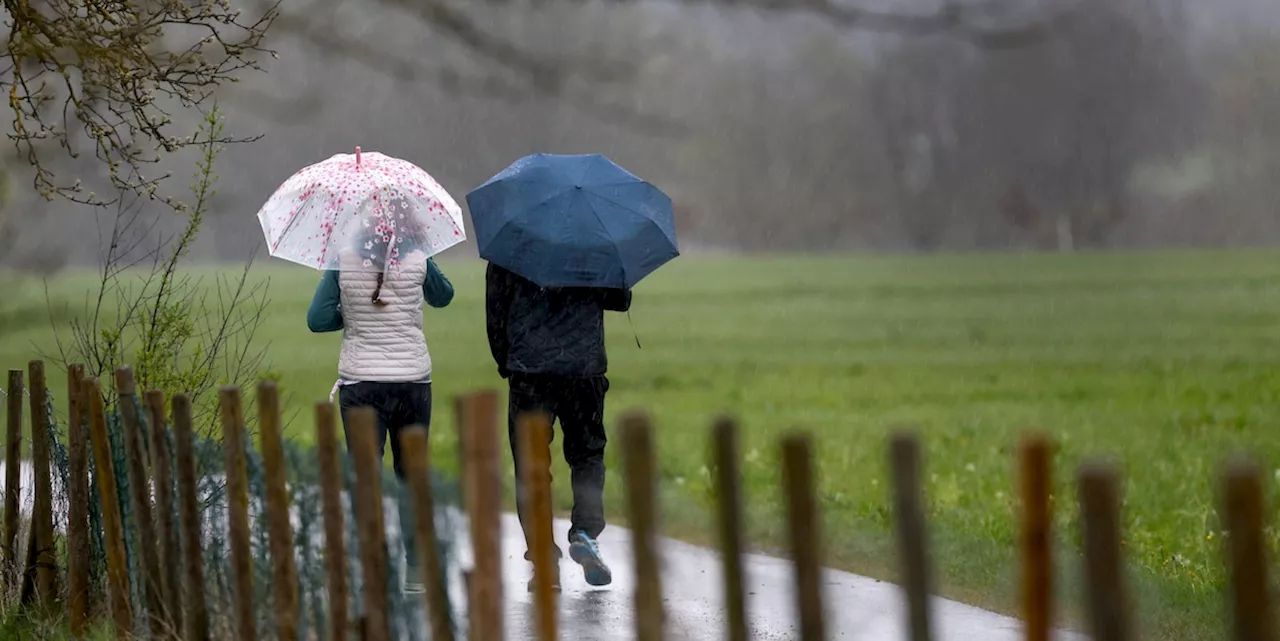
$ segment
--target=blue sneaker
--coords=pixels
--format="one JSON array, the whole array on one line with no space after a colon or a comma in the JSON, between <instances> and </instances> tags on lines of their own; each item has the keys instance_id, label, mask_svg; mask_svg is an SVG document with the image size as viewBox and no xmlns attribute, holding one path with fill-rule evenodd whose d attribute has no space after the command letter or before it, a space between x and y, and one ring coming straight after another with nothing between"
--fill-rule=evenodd
<instances>
[{"instance_id":1,"label":"blue sneaker","mask_svg":"<svg viewBox=\"0 0 1280 641\"><path fill-rule=\"evenodd\" d=\"M585 580L590 586L602 586L609 585L612 580L611 572L602 557L596 541L583 532L576 532L570 537L569 557L583 567Z\"/></svg>"}]
</instances>

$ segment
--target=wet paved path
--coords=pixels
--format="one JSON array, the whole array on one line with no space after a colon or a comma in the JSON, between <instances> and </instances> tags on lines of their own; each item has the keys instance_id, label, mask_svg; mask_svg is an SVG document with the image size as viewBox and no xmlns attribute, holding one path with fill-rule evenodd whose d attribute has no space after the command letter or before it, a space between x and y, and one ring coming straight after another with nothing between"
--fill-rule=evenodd
<instances>
[{"instance_id":1,"label":"wet paved path","mask_svg":"<svg viewBox=\"0 0 1280 641\"><path fill-rule=\"evenodd\" d=\"M614 584L601 589L586 585L577 566L567 559L562 560L561 635L564 639L627 640L635 638L631 599L634 574L630 559L630 532L624 529L610 526L600 540L602 550L614 573ZM711 550L662 538L663 580L669 639L694 641L722 639L725 633L718 555ZM830 569L825 572L829 638L862 641L898 641L906 638L904 606L898 586ZM745 560L749 622L753 639L778 640L799 638L793 607L791 567L787 560L750 554ZM1015 619L944 599L934 599L934 639L941 641L1021 641L1020 623ZM515 515L506 515L503 522L504 588L508 600L506 638L516 639L532 638L534 628L532 598L525 585L531 576L531 565L523 560L524 544ZM1063 632L1056 637L1063 641L1084 641L1087 636ZM554 525L558 537L562 537L569 524L558 519Z\"/></svg>"},{"instance_id":2,"label":"wet paved path","mask_svg":"<svg viewBox=\"0 0 1280 641\"><path fill-rule=\"evenodd\" d=\"M633 640L632 591L634 583L629 530L610 526L600 539L601 548L614 574L614 584L603 588L587 586L578 567L566 558L561 564L560 626L561 638L577 641ZM660 539L663 586L670 641L707 641L724 638L725 629L718 554L711 550L669 539ZM826 570L827 631L831 639L858 641L901 641L907 639L903 601L896 585L839 571ZM744 560L749 620L752 639L782 640L799 638L792 593L791 563L783 559L750 554ZM532 595L526 589L532 566L523 560L524 542L514 514L503 516L504 591L508 604L506 610L506 638L513 641L534 638ZM949 600L934 599L934 641L1022 641L1018 620ZM465 523L453 510L440 526L453 527L458 548L451 564L451 594L460 628L465 626L465 598L458 565L471 565ZM397 512L393 503L386 504L389 530L397 528ZM1084 635L1063 632L1054 641L1087 641ZM570 525L559 519L554 525L557 538L562 538ZM23 464L23 489L31 487L31 467ZM422 630L426 630L425 612L418 612Z\"/></svg>"}]
</instances>

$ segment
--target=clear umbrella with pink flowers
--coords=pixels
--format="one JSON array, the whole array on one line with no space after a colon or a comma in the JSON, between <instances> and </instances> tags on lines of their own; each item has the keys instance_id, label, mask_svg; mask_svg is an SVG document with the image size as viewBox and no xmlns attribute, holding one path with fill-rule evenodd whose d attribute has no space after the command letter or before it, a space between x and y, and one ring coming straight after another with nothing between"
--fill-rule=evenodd
<instances>
[{"instance_id":1,"label":"clear umbrella with pink flowers","mask_svg":"<svg viewBox=\"0 0 1280 641\"><path fill-rule=\"evenodd\" d=\"M466 240L461 207L431 175L413 163L374 152L362 153L358 146L353 154L339 154L299 170L277 189L257 214L271 256L321 270L337 270L341 260L344 269L393 270L399 266L401 258L416 250L430 257ZM343 256L357 256L355 261L342 261Z\"/></svg>"}]
</instances>

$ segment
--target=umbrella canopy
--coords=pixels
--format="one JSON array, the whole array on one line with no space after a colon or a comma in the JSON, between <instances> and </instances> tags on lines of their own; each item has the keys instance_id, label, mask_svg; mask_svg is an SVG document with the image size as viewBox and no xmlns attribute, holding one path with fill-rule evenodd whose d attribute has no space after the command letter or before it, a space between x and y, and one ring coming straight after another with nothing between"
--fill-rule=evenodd
<instances>
[{"instance_id":1,"label":"umbrella canopy","mask_svg":"<svg viewBox=\"0 0 1280 641\"><path fill-rule=\"evenodd\" d=\"M301 169L283 183L257 213L271 256L322 270L338 270L340 254L345 250L355 251L362 260L356 262L356 270L380 271L397 269L402 258L417 250L429 257L465 240L461 207L428 173L412 163L375 152L361 153L359 146L354 154L341 154Z\"/></svg>"},{"instance_id":2,"label":"umbrella canopy","mask_svg":"<svg viewBox=\"0 0 1280 641\"><path fill-rule=\"evenodd\" d=\"M657 268L679 255L670 197L600 154L580 155L536 154L520 159L467 195L480 256L544 287L589 287L630 288Z\"/></svg>"}]
</instances>

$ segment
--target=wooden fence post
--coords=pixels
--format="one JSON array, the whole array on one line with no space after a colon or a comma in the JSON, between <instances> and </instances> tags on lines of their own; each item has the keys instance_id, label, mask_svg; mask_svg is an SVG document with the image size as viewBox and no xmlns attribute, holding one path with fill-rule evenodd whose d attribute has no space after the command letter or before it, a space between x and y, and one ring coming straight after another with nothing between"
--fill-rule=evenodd
<instances>
[{"instance_id":1,"label":"wooden fence post","mask_svg":"<svg viewBox=\"0 0 1280 641\"><path fill-rule=\"evenodd\" d=\"M36 575L35 592L39 603L44 607L50 606L56 598L57 561L53 529L50 443L48 426L47 385L43 360L33 360L29 364L31 423L31 454L34 473L34 504L32 528L34 547L29 549L29 557L34 563Z\"/></svg>"},{"instance_id":2,"label":"wooden fence post","mask_svg":"<svg viewBox=\"0 0 1280 641\"><path fill-rule=\"evenodd\" d=\"M632 411L622 418L620 429L621 449L628 515L632 528L634 563L636 576L635 601L636 641L661 641L665 635L665 614L663 608L660 569L656 547L657 515L656 497L655 460L651 423L646 414Z\"/></svg>"},{"instance_id":3,"label":"wooden fence post","mask_svg":"<svg viewBox=\"0 0 1280 641\"><path fill-rule=\"evenodd\" d=\"M73 637L80 638L86 634L89 619L90 585L89 571L90 557L89 525L88 520L89 491L88 476L88 427L84 410L82 383L84 370L82 365L72 364L67 369L68 419L67 423L69 480L67 490L68 506L67 551L68 614L70 631Z\"/></svg>"},{"instance_id":4,"label":"wooden fence post","mask_svg":"<svg viewBox=\"0 0 1280 641\"><path fill-rule=\"evenodd\" d=\"M88 405L90 424L90 439L95 461L95 476L98 487L106 549L108 593L111 607L115 638L123 640L131 637L133 615L131 610L129 577L117 489L103 399L99 382L97 378L85 378L82 384L82 400Z\"/></svg>"},{"instance_id":5,"label":"wooden fence post","mask_svg":"<svg viewBox=\"0 0 1280 641\"><path fill-rule=\"evenodd\" d=\"M19 524L21 465L21 442L23 430L23 412L24 376L22 370L9 370L7 390L7 434L5 452L5 470L4 519L0 551L3 555L0 571L4 573L4 580L0 585L10 588L18 578L19 565L17 543Z\"/></svg>"},{"instance_id":6,"label":"wooden fence post","mask_svg":"<svg viewBox=\"0 0 1280 641\"><path fill-rule=\"evenodd\" d=\"M252 578L253 572L249 518L246 437L240 391L236 386L226 386L220 390L220 410L226 458L226 492L228 508L228 540L230 548L234 618L237 640L242 641L257 641Z\"/></svg>"},{"instance_id":7,"label":"wooden fence post","mask_svg":"<svg viewBox=\"0 0 1280 641\"><path fill-rule=\"evenodd\" d=\"M183 394L177 394L172 399L175 459L178 490L178 511L184 573L183 599L185 626L185 641L209 641L209 619L205 593L201 539L201 529L192 406L188 397Z\"/></svg>"},{"instance_id":8,"label":"wooden fence post","mask_svg":"<svg viewBox=\"0 0 1280 641\"><path fill-rule=\"evenodd\" d=\"M826 630L821 571L821 524L816 497L816 486L812 464L812 438L806 434L796 434L783 439L781 444L783 481L786 489L791 550L795 571L797 610L799 615L801 638L805 641L826 641Z\"/></svg>"},{"instance_id":9,"label":"wooden fence post","mask_svg":"<svg viewBox=\"0 0 1280 641\"><path fill-rule=\"evenodd\" d=\"M166 435L168 431L164 392L150 389L145 395L151 441L150 451L155 488L156 519L159 555L161 560L160 591L161 603L156 606L161 612L167 636L180 638L183 628L181 584L178 578L181 557L178 544L178 535L174 517L173 474Z\"/></svg>"},{"instance_id":10,"label":"wooden fence post","mask_svg":"<svg viewBox=\"0 0 1280 641\"><path fill-rule=\"evenodd\" d=\"M539 639L546 641L555 641L558 637L557 605L556 593L559 581L559 559L551 552L554 546L553 523L553 509L551 501L550 453L551 419L545 412L533 412L518 416L517 442L525 504L524 510L530 522L531 530L528 543L534 567L534 597Z\"/></svg>"},{"instance_id":11,"label":"wooden fence post","mask_svg":"<svg viewBox=\"0 0 1280 641\"><path fill-rule=\"evenodd\" d=\"M341 494L343 482L343 476L336 430L335 406L328 402L318 402L315 407L317 434L317 450L322 498L323 524L325 535L325 564L328 581L328 601L330 613L330 641L346 641L350 623L348 607L347 558L344 542L344 520ZM353 494L351 506L355 507L355 498Z\"/></svg>"},{"instance_id":12,"label":"wooden fence post","mask_svg":"<svg viewBox=\"0 0 1280 641\"><path fill-rule=\"evenodd\" d=\"M383 467L376 440L376 412L367 406L350 409L347 416L349 441L355 469L355 512L362 551L365 635L361 641L388 641L390 637L387 585L388 577L388 558L382 489L382 473Z\"/></svg>"},{"instance_id":13,"label":"wooden fence post","mask_svg":"<svg viewBox=\"0 0 1280 641\"><path fill-rule=\"evenodd\" d=\"M721 417L714 423L712 432L713 454L713 466L718 494L718 520L728 633L728 641L748 641L749 633L746 617L743 562L742 523L742 502L739 459L740 453L739 434L736 422L728 417Z\"/></svg>"},{"instance_id":14,"label":"wooden fence post","mask_svg":"<svg viewBox=\"0 0 1280 641\"><path fill-rule=\"evenodd\" d=\"M1262 475L1257 465L1246 457L1237 457L1226 464L1223 476L1223 502L1226 530L1230 533L1225 542L1231 576L1232 617L1235 641L1275 641L1274 620L1270 605L1272 591L1268 576L1266 546L1264 535L1264 508Z\"/></svg>"},{"instance_id":15,"label":"wooden fence post","mask_svg":"<svg viewBox=\"0 0 1280 641\"><path fill-rule=\"evenodd\" d=\"M459 499L464 511L469 513L470 496L473 492L468 485L470 481L470 475L466 469L468 449L468 435L465 423L465 397L461 394L452 396L452 405L457 447L457 459L459 463Z\"/></svg>"},{"instance_id":16,"label":"wooden fence post","mask_svg":"<svg viewBox=\"0 0 1280 641\"><path fill-rule=\"evenodd\" d=\"M1113 466L1099 461L1092 461L1081 464L1078 474L1080 509L1083 524L1086 590L1085 598L1093 641L1127 641L1130 637L1129 621L1127 617L1128 597L1120 543L1120 498L1118 486L1118 474Z\"/></svg>"},{"instance_id":17,"label":"wooden fence post","mask_svg":"<svg viewBox=\"0 0 1280 641\"><path fill-rule=\"evenodd\" d=\"M276 632L278 641L296 641L298 634L298 621L301 613L293 546L287 471L285 458L278 387L274 381L264 380L259 383L258 394L260 445L265 471L267 514L273 570L272 582L275 600Z\"/></svg>"},{"instance_id":18,"label":"wooden fence post","mask_svg":"<svg viewBox=\"0 0 1280 641\"><path fill-rule=\"evenodd\" d=\"M932 589L928 558L928 550L922 492L920 481L921 469L919 442L913 434L899 433L891 437L890 458L893 481L900 555L903 571L903 585L907 600L910 637L911 641L928 641L932 638L930 605L929 601Z\"/></svg>"},{"instance_id":19,"label":"wooden fence post","mask_svg":"<svg viewBox=\"0 0 1280 641\"><path fill-rule=\"evenodd\" d=\"M1051 444L1048 438L1041 434L1032 433L1025 436L1020 449L1020 473L1022 504L1022 581L1023 611L1026 629L1026 641L1048 641L1052 623L1053 577L1051 545L1052 527L1050 499L1051 485Z\"/></svg>"},{"instance_id":20,"label":"wooden fence post","mask_svg":"<svg viewBox=\"0 0 1280 641\"><path fill-rule=\"evenodd\" d=\"M115 373L117 396L127 460L126 467L130 480L129 487L137 531L135 548L141 558L144 574L143 591L149 626L152 636L157 637L163 635L166 629L163 614L163 600L161 596L161 573L152 516L151 489L148 471L148 456L145 444L144 427L138 414L137 391L132 369L128 366L121 366Z\"/></svg>"},{"instance_id":21,"label":"wooden fence post","mask_svg":"<svg viewBox=\"0 0 1280 641\"><path fill-rule=\"evenodd\" d=\"M427 430L417 426L402 431L401 445L416 518L416 534L418 555L421 561L432 641L454 641L447 590L447 578L442 564L434 520L435 513L433 492L430 480L430 450Z\"/></svg>"},{"instance_id":22,"label":"wooden fence post","mask_svg":"<svg viewBox=\"0 0 1280 641\"><path fill-rule=\"evenodd\" d=\"M469 594L469 638L478 641L500 641L503 637L503 610L501 544L501 486L497 432L498 422L498 396L494 390L486 390L465 396L463 407L464 487L470 494L466 501L470 524L474 561Z\"/></svg>"}]
</instances>

